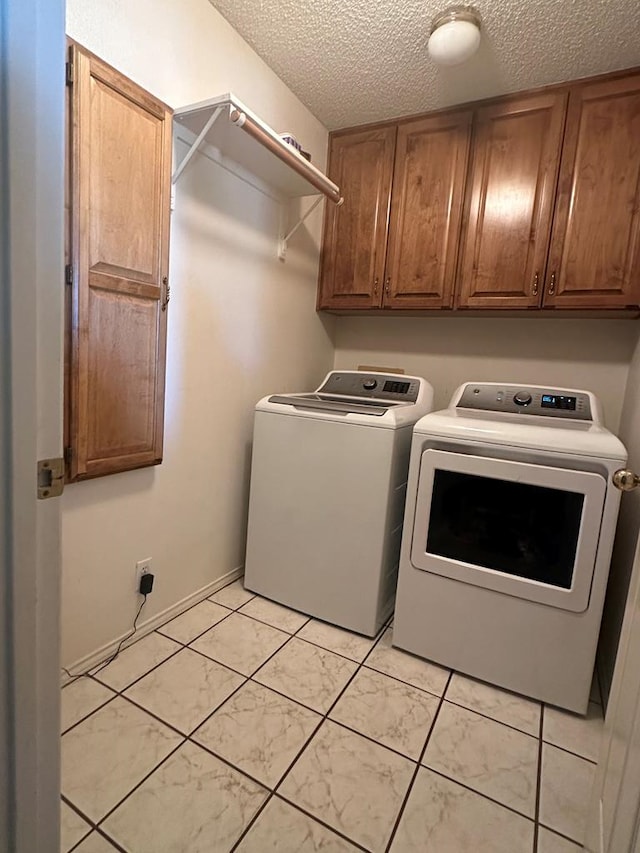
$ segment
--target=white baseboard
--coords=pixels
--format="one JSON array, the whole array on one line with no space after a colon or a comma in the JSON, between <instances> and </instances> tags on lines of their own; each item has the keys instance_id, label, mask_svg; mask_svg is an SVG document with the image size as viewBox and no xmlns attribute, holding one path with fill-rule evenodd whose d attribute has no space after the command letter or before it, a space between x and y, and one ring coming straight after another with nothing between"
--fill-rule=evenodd
<instances>
[{"instance_id":1,"label":"white baseboard","mask_svg":"<svg viewBox=\"0 0 640 853\"><path fill-rule=\"evenodd\" d=\"M161 625L213 594L226 585L243 576L245 566L240 566L193 593L142 623L138 627L134 636L130 640L123 642L123 649L138 641ZM66 667L72 673L82 673L93 668L107 659L117 648L123 637L127 635L128 631L119 637ZM63 671L61 679L62 686L72 679Z\"/></svg>"}]
</instances>

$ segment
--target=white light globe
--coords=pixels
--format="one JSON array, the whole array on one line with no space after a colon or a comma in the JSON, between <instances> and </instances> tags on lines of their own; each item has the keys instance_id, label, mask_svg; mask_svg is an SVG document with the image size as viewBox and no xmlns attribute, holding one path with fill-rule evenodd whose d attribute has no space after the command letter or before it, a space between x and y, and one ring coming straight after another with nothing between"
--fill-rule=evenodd
<instances>
[{"instance_id":1,"label":"white light globe","mask_svg":"<svg viewBox=\"0 0 640 853\"><path fill-rule=\"evenodd\" d=\"M469 59L478 49L481 37L479 27L473 22L462 20L453 20L437 27L432 33L428 42L428 51L431 57L438 65L447 66L459 65Z\"/></svg>"}]
</instances>

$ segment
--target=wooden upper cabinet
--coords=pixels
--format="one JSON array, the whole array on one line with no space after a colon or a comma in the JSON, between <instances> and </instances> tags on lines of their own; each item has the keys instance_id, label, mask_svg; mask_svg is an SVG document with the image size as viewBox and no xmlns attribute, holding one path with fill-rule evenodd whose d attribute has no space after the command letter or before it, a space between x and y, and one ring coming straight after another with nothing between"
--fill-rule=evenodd
<instances>
[{"instance_id":1,"label":"wooden upper cabinet","mask_svg":"<svg viewBox=\"0 0 640 853\"><path fill-rule=\"evenodd\" d=\"M380 305L384 275L390 198L396 131L395 126L334 136L331 141L329 176L340 186L344 199L342 206L327 205L325 217L324 236L318 304L318 308L368 308Z\"/></svg>"},{"instance_id":2,"label":"wooden upper cabinet","mask_svg":"<svg viewBox=\"0 0 640 853\"><path fill-rule=\"evenodd\" d=\"M71 301L68 394L68 434L71 478L80 479L156 464L162 460L168 259L171 150L171 112L163 103L75 44L69 51L74 73L71 94L70 159L71 215L70 235L73 282Z\"/></svg>"},{"instance_id":3,"label":"wooden upper cabinet","mask_svg":"<svg viewBox=\"0 0 640 853\"><path fill-rule=\"evenodd\" d=\"M561 167L555 220L552 234L544 306L585 308L637 306L640 302L640 73L616 79L590 83L574 88L570 94L566 135Z\"/></svg>"},{"instance_id":4,"label":"wooden upper cabinet","mask_svg":"<svg viewBox=\"0 0 640 853\"><path fill-rule=\"evenodd\" d=\"M563 135L567 95L563 92L511 98L478 110L468 199L467 222L460 262L458 306L463 307L525 308L539 306L542 295L558 168Z\"/></svg>"},{"instance_id":5,"label":"wooden upper cabinet","mask_svg":"<svg viewBox=\"0 0 640 853\"><path fill-rule=\"evenodd\" d=\"M466 110L427 118L400 125L398 131L383 306L393 308L449 308L452 304L473 111Z\"/></svg>"}]
</instances>

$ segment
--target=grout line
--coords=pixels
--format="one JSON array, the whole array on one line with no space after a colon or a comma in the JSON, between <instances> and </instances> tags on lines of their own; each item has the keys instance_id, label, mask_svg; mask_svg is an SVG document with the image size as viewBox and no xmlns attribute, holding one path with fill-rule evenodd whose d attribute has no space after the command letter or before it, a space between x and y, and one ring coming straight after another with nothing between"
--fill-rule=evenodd
<instances>
[{"instance_id":1,"label":"grout line","mask_svg":"<svg viewBox=\"0 0 640 853\"><path fill-rule=\"evenodd\" d=\"M553 742L548 741L543 739L543 743L547 745L555 748L565 753L581 759L586 762L591 764L595 766L598 764L597 760L590 759L581 754L575 752L565 747L559 745Z\"/></svg>"},{"instance_id":2,"label":"grout line","mask_svg":"<svg viewBox=\"0 0 640 853\"><path fill-rule=\"evenodd\" d=\"M369 670L391 678L396 681L419 691L433 697L440 699L444 694L440 694L422 687L419 687L415 684L402 679L383 670L377 669L372 665L362 662L364 667ZM446 668L425 659L423 661L439 667L452 675L454 671Z\"/></svg>"},{"instance_id":3,"label":"grout line","mask_svg":"<svg viewBox=\"0 0 640 853\"><path fill-rule=\"evenodd\" d=\"M539 824L540 803L541 797L542 771L543 732L544 730L544 715L545 707L542 703L539 723L538 756L536 780L536 794L534 810L534 816L535 822L534 826L533 849L533 853L538 850Z\"/></svg>"},{"instance_id":4,"label":"grout line","mask_svg":"<svg viewBox=\"0 0 640 853\"><path fill-rule=\"evenodd\" d=\"M273 797L281 800L296 810L308 817L315 822L318 823L353 846L365 853L370 853L369 849L363 846L346 835L342 831L337 829L322 819L313 814L291 800L281 793L274 793Z\"/></svg>"},{"instance_id":5,"label":"grout line","mask_svg":"<svg viewBox=\"0 0 640 853\"><path fill-rule=\"evenodd\" d=\"M575 845L577 845L582 852L583 847L581 845L582 843L560 831L541 822L540 827L544 828L563 839L570 842Z\"/></svg>"},{"instance_id":6,"label":"grout line","mask_svg":"<svg viewBox=\"0 0 640 853\"><path fill-rule=\"evenodd\" d=\"M62 737L86 720L95 713L110 704L119 694L110 688L107 688L114 694L101 704L94 708L89 712L66 728L60 733L60 737ZM102 686L104 686L101 682L97 682ZM98 681L93 679L91 680Z\"/></svg>"},{"instance_id":7,"label":"grout line","mask_svg":"<svg viewBox=\"0 0 640 853\"><path fill-rule=\"evenodd\" d=\"M443 778L492 803L534 824L535 822L534 818L522 812L507 804L471 787L466 783L460 780L446 774L427 765L421 765L428 771Z\"/></svg>"},{"instance_id":8,"label":"grout line","mask_svg":"<svg viewBox=\"0 0 640 853\"><path fill-rule=\"evenodd\" d=\"M505 727L536 740L540 739L540 734L532 734L514 725L507 723L502 720L497 719L489 714L478 710L445 697L447 703L476 714L484 718L499 724ZM542 706L542 703L537 703L541 706ZM538 701L536 700L528 700L531 701Z\"/></svg>"},{"instance_id":9,"label":"grout line","mask_svg":"<svg viewBox=\"0 0 640 853\"><path fill-rule=\"evenodd\" d=\"M450 683L454 672L450 672L437 708L428 731L424 744L418 758L417 763L396 817L384 853L388 853L392 845L416 779L429 742L437 721L440 711L445 700L444 697L448 689Z\"/></svg>"},{"instance_id":10,"label":"grout line","mask_svg":"<svg viewBox=\"0 0 640 853\"><path fill-rule=\"evenodd\" d=\"M100 828L96 828L95 833L100 837L107 840L109 844L113 846L115 850L120 851L120 853L129 853L126 849L117 842L102 829Z\"/></svg>"}]
</instances>

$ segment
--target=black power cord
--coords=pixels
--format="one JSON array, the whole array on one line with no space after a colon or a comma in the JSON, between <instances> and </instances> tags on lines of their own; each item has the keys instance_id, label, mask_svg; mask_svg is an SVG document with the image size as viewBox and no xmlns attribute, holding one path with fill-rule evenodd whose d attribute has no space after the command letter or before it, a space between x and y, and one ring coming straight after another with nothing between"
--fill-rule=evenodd
<instances>
[{"instance_id":1,"label":"black power cord","mask_svg":"<svg viewBox=\"0 0 640 853\"><path fill-rule=\"evenodd\" d=\"M114 653L96 669L92 668L81 673L73 674L63 666L62 671L68 675L73 682L83 677L91 675L95 675L100 672L115 660L121 652L122 646L125 642L135 635L137 628L137 623L147 599L147 593L142 593L143 599L137 612L130 632L121 639Z\"/></svg>"}]
</instances>

